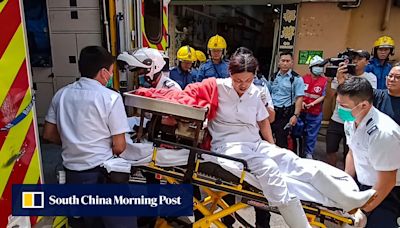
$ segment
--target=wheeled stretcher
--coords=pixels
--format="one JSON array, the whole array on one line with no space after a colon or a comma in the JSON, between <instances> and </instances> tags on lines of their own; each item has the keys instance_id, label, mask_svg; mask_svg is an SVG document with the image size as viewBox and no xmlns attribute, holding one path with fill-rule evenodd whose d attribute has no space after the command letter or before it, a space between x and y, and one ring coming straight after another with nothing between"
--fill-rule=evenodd
<instances>
[{"instance_id":1,"label":"wheeled stretcher","mask_svg":"<svg viewBox=\"0 0 400 228\"><path fill-rule=\"evenodd\" d=\"M261 190L256 178L252 174L245 160L211 152L200 148L203 144L208 133L203 129L207 114L207 108L198 108L135 95L131 93L125 93L125 105L139 109L140 115L140 123L135 142L128 143L127 151L120 156L129 162L137 169L161 175L164 180L170 184L189 183L200 187L202 191L207 196L202 199L194 197L194 210L199 210L205 217L194 222L192 227L209 227L213 224L218 227L227 227L221 222L221 218L231 214L235 214L238 210L252 206L279 214L279 210L275 207L269 205ZM355 224L355 219L350 215L335 207L335 203L329 200L313 187L289 177L287 179L289 191L302 200L302 205L309 221L315 227L328 227L324 224L328 221L332 224L351 226ZM153 117L147 127L149 143L140 142L144 133L144 120L146 113L150 113ZM222 198L227 195L234 195L242 200L232 205L228 205ZM304 160L312 165L324 166L328 169L332 169L333 174L338 171L321 162L310 160ZM219 160L230 161L237 166L231 167L219 164ZM234 216L247 227L247 222L239 216ZM347 184L349 189L358 187L352 182ZM344 173L336 173L340 177ZM173 119L172 123L166 119Z\"/></svg>"}]
</instances>

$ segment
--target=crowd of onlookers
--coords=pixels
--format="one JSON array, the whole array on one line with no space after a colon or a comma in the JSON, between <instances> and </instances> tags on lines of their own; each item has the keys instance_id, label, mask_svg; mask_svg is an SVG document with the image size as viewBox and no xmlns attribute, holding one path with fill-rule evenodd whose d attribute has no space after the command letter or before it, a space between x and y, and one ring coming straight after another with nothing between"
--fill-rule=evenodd
<instances>
[{"instance_id":1,"label":"crowd of onlookers","mask_svg":"<svg viewBox=\"0 0 400 228\"><path fill-rule=\"evenodd\" d=\"M268 77L256 75L254 82L260 89L264 91L268 100L267 106L270 114L270 119L277 146L288 148L307 158L313 158L315 146L323 115L322 108L328 85L335 91L338 85L337 79L324 77L325 66L330 64L320 56L314 56L309 62L309 73L301 76L293 70L293 54L289 52L282 52L278 64L278 72ZM392 67L389 61L389 57L394 54L395 43L390 36L381 36L374 42L372 56L368 51L362 50L352 51L351 62L347 60L337 70L346 74L347 64L355 65L351 76L365 77L380 96L375 99L379 109L392 117L396 122L400 124L399 102L396 98L400 96L396 78L388 77ZM177 53L178 65L170 70L169 77L180 85L181 89L194 82L199 82L208 77L224 78L229 77L228 63L225 59L227 45L225 39L218 34L209 39L207 47L209 59L207 60L205 54L188 46L181 47ZM326 144L327 162L332 165L337 165L337 154L340 143L342 140L346 156L348 149L344 132L343 123L338 114L338 109L336 105L329 123L326 138ZM393 70L392 74L396 74L397 65ZM393 105L388 106L389 102Z\"/></svg>"}]
</instances>

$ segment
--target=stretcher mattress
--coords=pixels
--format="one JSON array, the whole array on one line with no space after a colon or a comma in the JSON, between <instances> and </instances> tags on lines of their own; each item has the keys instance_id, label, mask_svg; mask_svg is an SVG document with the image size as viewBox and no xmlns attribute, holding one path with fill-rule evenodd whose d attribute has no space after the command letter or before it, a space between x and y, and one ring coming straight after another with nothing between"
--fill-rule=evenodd
<instances>
[{"instance_id":1,"label":"stretcher mattress","mask_svg":"<svg viewBox=\"0 0 400 228\"><path fill-rule=\"evenodd\" d=\"M321 204L327 207L339 207L336 203L323 195L310 184L299 181L290 177L290 173L282 173L284 176L288 186L289 192L292 196L297 196L300 200L313 202ZM151 162L153 150L153 143L133 143L127 134L127 149L119 156L132 166L146 166ZM335 180L339 182L343 189L350 191L359 191L357 184L354 181L348 174L341 170L319 161L307 159L300 160L304 163L304 165L324 170L328 174L332 176ZM157 148L156 165L160 167L169 167L182 166L186 165L189 153L189 150L185 149L175 149ZM237 163L220 158L208 158L204 161L217 164L234 175L240 177L242 169ZM250 173L246 175L245 181L249 184L256 188L261 189L261 187L256 177ZM113 165L112 162L106 162L105 167ZM112 166L108 168L112 170Z\"/></svg>"}]
</instances>

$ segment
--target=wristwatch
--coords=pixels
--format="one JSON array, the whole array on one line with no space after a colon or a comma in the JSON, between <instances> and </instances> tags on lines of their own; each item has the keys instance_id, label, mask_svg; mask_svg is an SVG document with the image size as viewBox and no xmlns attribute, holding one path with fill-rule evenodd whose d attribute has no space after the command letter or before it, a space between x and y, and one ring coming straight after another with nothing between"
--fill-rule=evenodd
<instances>
[{"instance_id":1,"label":"wristwatch","mask_svg":"<svg viewBox=\"0 0 400 228\"><path fill-rule=\"evenodd\" d=\"M293 114L293 116L296 116L294 117L299 118L300 114Z\"/></svg>"}]
</instances>

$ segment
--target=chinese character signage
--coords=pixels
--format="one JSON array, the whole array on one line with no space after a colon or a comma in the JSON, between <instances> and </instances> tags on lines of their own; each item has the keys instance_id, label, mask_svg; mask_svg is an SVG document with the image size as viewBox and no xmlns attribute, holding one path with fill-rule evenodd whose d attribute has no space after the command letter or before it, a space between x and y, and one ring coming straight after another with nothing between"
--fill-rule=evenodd
<instances>
[{"instance_id":1,"label":"chinese character signage","mask_svg":"<svg viewBox=\"0 0 400 228\"><path fill-rule=\"evenodd\" d=\"M297 4L284 4L281 8L281 20L280 27L279 46L279 50L280 52L285 51L293 51L295 42L296 23L297 19Z\"/></svg>"}]
</instances>

